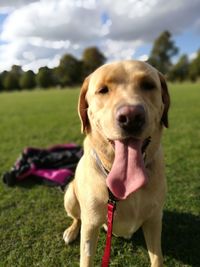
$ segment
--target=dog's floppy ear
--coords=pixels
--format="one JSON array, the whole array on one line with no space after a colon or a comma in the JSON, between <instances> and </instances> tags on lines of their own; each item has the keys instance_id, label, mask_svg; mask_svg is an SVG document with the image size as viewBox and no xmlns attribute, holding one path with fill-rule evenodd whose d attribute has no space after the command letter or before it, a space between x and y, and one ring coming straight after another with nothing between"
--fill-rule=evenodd
<instances>
[{"instance_id":1,"label":"dog's floppy ear","mask_svg":"<svg viewBox=\"0 0 200 267\"><path fill-rule=\"evenodd\" d=\"M162 100L164 104L164 109L161 120L161 124L162 122L163 124L167 129L169 127L168 118L168 112L170 105L170 98L167 85L166 81L163 75L159 71L159 76L161 85L162 93Z\"/></svg>"},{"instance_id":2,"label":"dog's floppy ear","mask_svg":"<svg viewBox=\"0 0 200 267\"><path fill-rule=\"evenodd\" d=\"M86 94L88 89L90 77L89 75L84 81L80 92L78 106L78 112L81 122L81 129L82 133L87 133L89 130L89 121L87 113L88 105L86 98Z\"/></svg>"}]
</instances>

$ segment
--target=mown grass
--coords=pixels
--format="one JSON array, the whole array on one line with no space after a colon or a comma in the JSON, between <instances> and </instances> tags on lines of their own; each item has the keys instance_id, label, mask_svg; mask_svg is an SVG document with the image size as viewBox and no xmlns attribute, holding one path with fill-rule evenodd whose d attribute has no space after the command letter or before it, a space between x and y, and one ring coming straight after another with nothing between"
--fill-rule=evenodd
<instances>
[{"instance_id":1,"label":"mown grass","mask_svg":"<svg viewBox=\"0 0 200 267\"><path fill-rule=\"evenodd\" d=\"M200 263L199 253L200 249L200 138L200 84L184 84L170 85L172 104L170 114L170 129L165 131L163 142L165 148L166 166L166 171L168 183L168 195L165 207L163 225L163 249L166 267L184 267L188 266L199 267ZM79 240L70 246L65 246L61 236L63 232L70 222L65 213L63 206L63 195L58 189L29 183L24 183L20 186L9 188L0 183L0 267L25 267L29 266L50 267L77 267L79 260ZM81 144L83 137L80 133L80 126L76 106L78 95L78 89L72 90L56 90L25 92L6 94L0 94L0 174L9 169L23 148L27 146L34 146L45 147L53 144L64 143L72 141ZM117 267L149 266L149 261L141 231L138 231L129 242L119 238L113 238L112 259L110 266ZM100 266L106 236L102 230L99 240L95 266Z\"/></svg>"}]
</instances>

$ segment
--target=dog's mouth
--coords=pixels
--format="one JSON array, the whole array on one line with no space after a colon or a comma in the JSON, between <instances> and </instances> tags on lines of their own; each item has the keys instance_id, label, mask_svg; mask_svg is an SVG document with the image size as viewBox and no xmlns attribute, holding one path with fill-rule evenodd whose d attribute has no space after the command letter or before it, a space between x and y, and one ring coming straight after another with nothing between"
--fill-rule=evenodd
<instances>
[{"instance_id":1,"label":"dog's mouth","mask_svg":"<svg viewBox=\"0 0 200 267\"><path fill-rule=\"evenodd\" d=\"M113 164L110 173L108 174L106 182L108 187L113 194L117 199L125 199L132 193L136 191L140 188L146 184L148 179L144 163L142 152L144 144L143 140L135 138L127 138L129 139L111 141L113 145L115 152L115 156Z\"/></svg>"}]
</instances>

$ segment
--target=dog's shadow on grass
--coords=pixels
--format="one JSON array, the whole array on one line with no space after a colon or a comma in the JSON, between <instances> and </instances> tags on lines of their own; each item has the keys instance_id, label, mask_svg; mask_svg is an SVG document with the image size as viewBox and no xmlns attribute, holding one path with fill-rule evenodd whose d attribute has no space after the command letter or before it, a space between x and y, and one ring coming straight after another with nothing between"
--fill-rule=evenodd
<instances>
[{"instance_id":1,"label":"dog's shadow on grass","mask_svg":"<svg viewBox=\"0 0 200 267\"><path fill-rule=\"evenodd\" d=\"M200 216L195 216L190 214L167 211L164 211L163 223L162 242L162 246L163 252L165 259L169 258L177 260L184 264L193 266L194 267L200 267ZM140 229L133 237L131 241L134 244L140 246L145 246L143 235Z\"/></svg>"},{"instance_id":2,"label":"dog's shadow on grass","mask_svg":"<svg viewBox=\"0 0 200 267\"><path fill-rule=\"evenodd\" d=\"M165 211L163 221L163 250L166 255L174 258L179 260L185 264L189 264L194 267L200 267L200 216L195 216L191 214L187 213L180 213Z\"/></svg>"}]
</instances>

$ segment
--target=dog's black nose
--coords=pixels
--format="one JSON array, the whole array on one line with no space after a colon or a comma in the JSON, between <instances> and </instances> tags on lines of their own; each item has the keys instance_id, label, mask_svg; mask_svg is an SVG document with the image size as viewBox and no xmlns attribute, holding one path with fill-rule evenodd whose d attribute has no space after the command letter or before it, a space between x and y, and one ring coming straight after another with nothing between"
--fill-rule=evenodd
<instances>
[{"instance_id":1,"label":"dog's black nose","mask_svg":"<svg viewBox=\"0 0 200 267\"><path fill-rule=\"evenodd\" d=\"M146 120L145 117L145 111L143 106L141 105L123 105L118 108L116 114L116 119L119 126L124 130L130 133L132 133L136 134L141 132Z\"/></svg>"}]
</instances>

